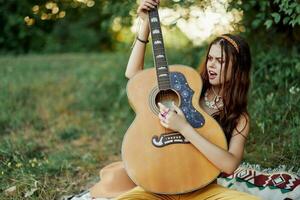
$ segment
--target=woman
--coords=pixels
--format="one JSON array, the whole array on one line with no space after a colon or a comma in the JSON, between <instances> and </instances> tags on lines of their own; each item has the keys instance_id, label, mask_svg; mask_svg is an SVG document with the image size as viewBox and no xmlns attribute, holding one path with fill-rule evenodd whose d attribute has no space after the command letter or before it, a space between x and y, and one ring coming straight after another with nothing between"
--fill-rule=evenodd
<instances>
[{"instance_id":1,"label":"woman","mask_svg":"<svg viewBox=\"0 0 300 200\"><path fill-rule=\"evenodd\" d=\"M248 44L240 37L227 34L215 39L210 45L201 75L203 80L203 88L200 100L200 104L204 111L205 111L216 119L224 130L229 147L228 151L224 150L213 144L197 133L191 125L187 122L183 113L180 108L173 104L173 109L169 109L159 102L160 112L159 117L161 125L165 127L179 132L186 138L217 167L223 172L230 174L239 166L243 156L244 146L249 133L250 121L249 115L247 111L247 97L250 81L251 56ZM116 198L121 200L130 199L240 199L260 199L254 196L219 186L214 182L203 188L190 193L175 195L167 195L155 194L145 191L140 187L136 187ZM159 0L143 0L138 8L138 13L142 20L141 28L137 35L137 39L130 56L125 75L129 79L143 68L145 49L146 43L148 42L149 30L148 11L159 4Z\"/></svg>"}]
</instances>

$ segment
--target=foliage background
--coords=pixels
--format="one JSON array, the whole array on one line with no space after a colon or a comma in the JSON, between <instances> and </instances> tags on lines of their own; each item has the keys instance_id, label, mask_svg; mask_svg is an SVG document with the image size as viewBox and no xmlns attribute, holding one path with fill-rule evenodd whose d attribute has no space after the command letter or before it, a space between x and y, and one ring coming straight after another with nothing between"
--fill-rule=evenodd
<instances>
[{"instance_id":1,"label":"foliage background","mask_svg":"<svg viewBox=\"0 0 300 200\"><path fill-rule=\"evenodd\" d=\"M135 1L120 1L88 0L76 1L71 0L49 1L44 0L8 1L0 0L0 23L2 28L0 34L0 185L1 199L54 199L86 189L98 180L98 170L106 164L120 159L120 149L123 136L134 118L134 113L127 102L125 68L134 36L130 29L136 14L137 5ZM251 117L251 133L246 146L244 161L274 168L283 165L299 170L300 134L300 104L300 56L299 52L300 30L300 6L297 0L251 1L231 1L229 9L238 9L243 11L243 18L239 25L244 27L241 33L250 44L253 59L252 82L249 98L249 109ZM171 43L166 44L169 63L180 63L197 68L205 53L208 41L200 46L196 46L173 26L163 26L182 42L182 46L178 47ZM215 1L190 1L170 0L161 2L161 7L178 8L188 8L195 5L205 9ZM150 45L148 46L145 67L151 67L153 64Z\"/></svg>"}]
</instances>

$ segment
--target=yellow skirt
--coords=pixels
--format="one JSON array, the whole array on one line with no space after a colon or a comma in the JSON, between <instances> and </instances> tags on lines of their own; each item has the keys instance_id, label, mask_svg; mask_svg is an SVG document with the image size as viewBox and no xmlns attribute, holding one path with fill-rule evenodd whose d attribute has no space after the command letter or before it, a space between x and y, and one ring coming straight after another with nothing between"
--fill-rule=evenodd
<instances>
[{"instance_id":1,"label":"yellow skirt","mask_svg":"<svg viewBox=\"0 0 300 200\"><path fill-rule=\"evenodd\" d=\"M139 200L261 200L261 198L251 195L247 193L237 191L232 189L226 188L215 183L213 183L201 189L188 193L183 194L171 195L158 194L147 192L140 187L138 186L127 192L115 198L117 200L134 200L132 199Z\"/></svg>"}]
</instances>

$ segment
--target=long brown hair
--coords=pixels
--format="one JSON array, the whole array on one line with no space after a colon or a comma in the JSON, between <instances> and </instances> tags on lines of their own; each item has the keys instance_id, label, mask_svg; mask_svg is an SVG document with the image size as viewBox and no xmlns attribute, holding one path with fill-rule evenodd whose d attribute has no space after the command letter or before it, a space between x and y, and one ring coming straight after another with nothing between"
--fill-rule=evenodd
<instances>
[{"instance_id":1,"label":"long brown hair","mask_svg":"<svg viewBox=\"0 0 300 200\"><path fill-rule=\"evenodd\" d=\"M245 40L239 36L228 34L224 34L225 38L221 36L212 41L207 51L206 58L204 62L200 73L203 80L203 87L201 96L204 96L204 92L212 86L209 82L208 74L206 66L210 49L213 44L219 44L221 47L221 54L222 60L225 60L225 67L221 62L221 72L224 66L224 74L226 78L229 64L230 60L232 64L231 77L229 81L223 81L221 87L223 92L219 95L222 97L224 105L223 109L219 109L219 114L214 117L219 123L222 127L225 133L228 142L231 140L232 133L235 128L239 134L245 127L241 130L236 129L237 122L241 115L249 114L247 109L248 97L248 92L250 84L251 56L249 46ZM224 75L220 74L220 79ZM223 56L223 50L226 53ZM232 43L236 43L235 47ZM229 40L225 37L229 38Z\"/></svg>"}]
</instances>

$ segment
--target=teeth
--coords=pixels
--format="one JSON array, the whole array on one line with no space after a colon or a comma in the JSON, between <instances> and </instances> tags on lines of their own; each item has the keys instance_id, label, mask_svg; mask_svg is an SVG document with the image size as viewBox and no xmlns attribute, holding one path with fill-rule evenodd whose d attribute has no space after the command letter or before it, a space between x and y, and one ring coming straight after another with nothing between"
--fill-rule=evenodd
<instances>
[{"instance_id":1,"label":"teeth","mask_svg":"<svg viewBox=\"0 0 300 200\"><path fill-rule=\"evenodd\" d=\"M212 75L217 75L217 74L211 71L209 71L209 74Z\"/></svg>"}]
</instances>

